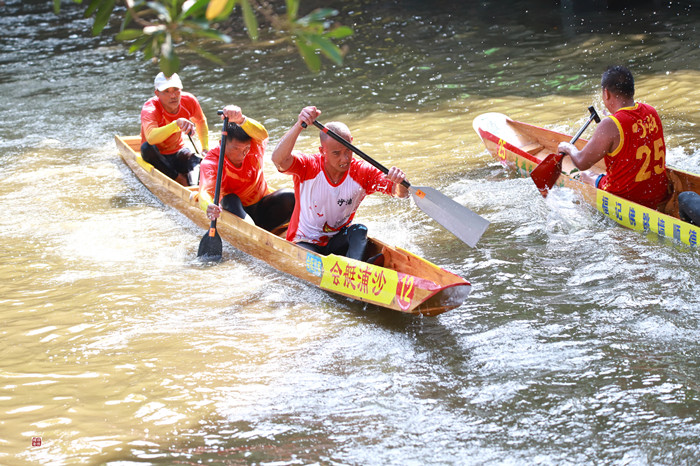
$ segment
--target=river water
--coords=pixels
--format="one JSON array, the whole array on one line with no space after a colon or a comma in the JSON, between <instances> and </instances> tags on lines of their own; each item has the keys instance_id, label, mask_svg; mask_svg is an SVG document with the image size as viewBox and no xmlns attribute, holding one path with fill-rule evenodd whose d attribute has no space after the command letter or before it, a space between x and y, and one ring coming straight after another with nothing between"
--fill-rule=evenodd
<instances>
[{"instance_id":1,"label":"river water","mask_svg":"<svg viewBox=\"0 0 700 466\"><path fill-rule=\"evenodd\" d=\"M435 318L413 317L344 300L308 286L225 245L223 263L208 268L194 260L203 231L156 200L120 162L112 136L138 133L140 105L151 96L156 66L132 55L108 37L91 38L90 25L68 1L56 18L48 1L5 0L0 18L0 165L2 169L0 235L0 464L445 464L696 464L700 458L699 251L617 227L563 189L543 200L530 180L513 176L490 157L471 127L474 116L491 111L572 134L583 124L593 103L600 113L599 76L609 63L623 63L635 72L638 98L657 107L664 122L669 164L700 173L700 4L651 1L632 11L608 11L599 2L488 0L478 2L340 1L341 21L356 30L343 68L326 63L320 74L309 73L294 50L262 44L222 50L225 67L185 55L181 75L187 89L198 96L209 119L212 142L217 138L216 109L233 102L269 128L271 150L306 104L322 109L321 122L342 119L352 128L356 145L388 166L401 166L415 184L435 187L493 222L475 249L468 248L407 202L370 196L358 213L373 236L411 250L471 281L474 292L462 306ZM291 185L268 161L267 176L277 186ZM297 147L312 151L318 142L311 130Z\"/></svg>"}]
</instances>

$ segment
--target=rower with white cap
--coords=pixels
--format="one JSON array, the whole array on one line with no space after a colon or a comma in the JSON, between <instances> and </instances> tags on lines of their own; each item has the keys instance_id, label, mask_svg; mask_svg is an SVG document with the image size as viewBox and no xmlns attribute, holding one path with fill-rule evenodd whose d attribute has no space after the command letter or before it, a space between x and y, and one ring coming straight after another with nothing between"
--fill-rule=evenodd
<instances>
[{"instance_id":1,"label":"rower with white cap","mask_svg":"<svg viewBox=\"0 0 700 466\"><path fill-rule=\"evenodd\" d=\"M169 177L186 186L198 184L200 159L184 144L183 133L190 136L196 133L201 143L203 152L208 152L208 128L206 118L197 99L193 94L183 91L183 86L179 76L175 73L168 77L161 71L154 80L155 95L144 104L141 111L141 154L144 160Z\"/></svg>"}]
</instances>

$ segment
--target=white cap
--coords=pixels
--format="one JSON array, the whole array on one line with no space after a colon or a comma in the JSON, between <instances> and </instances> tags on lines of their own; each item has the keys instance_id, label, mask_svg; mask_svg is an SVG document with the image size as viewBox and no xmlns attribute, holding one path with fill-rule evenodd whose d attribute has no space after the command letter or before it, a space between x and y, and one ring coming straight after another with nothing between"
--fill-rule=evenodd
<instances>
[{"instance_id":1,"label":"white cap","mask_svg":"<svg viewBox=\"0 0 700 466\"><path fill-rule=\"evenodd\" d=\"M156 77L154 81L155 89L159 91L163 91L166 89L175 87L176 88L183 89L182 83L177 73L175 73L171 76L166 78L163 72L160 72Z\"/></svg>"}]
</instances>

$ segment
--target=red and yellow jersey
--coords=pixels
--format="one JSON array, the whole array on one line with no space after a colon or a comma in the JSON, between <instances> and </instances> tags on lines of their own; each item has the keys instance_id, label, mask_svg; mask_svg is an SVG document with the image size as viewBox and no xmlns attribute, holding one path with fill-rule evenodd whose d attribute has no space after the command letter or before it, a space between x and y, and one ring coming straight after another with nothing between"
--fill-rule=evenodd
<instances>
[{"instance_id":1,"label":"red and yellow jersey","mask_svg":"<svg viewBox=\"0 0 700 466\"><path fill-rule=\"evenodd\" d=\"M353 158L349 169L337 184L332 183L323 169L324 159L321 154L309 155L294 152L294 162L286 172L293 175L296 203L287 233L287 240L295 242L307 242L325 246L333 235L353 220L355 213L365 196L377 192L392 193L393 185L382 172L366 162Z\"/></svg>"},{"instance_id":2,"label":"red and yellow jersey","mask_svg":"<svg viewBox=\"0 0 700 466\"><path fill-rule=\"evenodd\" d=\"M267 132L262 124L247 117L241 127L252 138L250 150L243 160L241 167L235 167L228 159L224 159L223 173L221 182L220 199L229 194L236 194L240 199L243 206L247 206L257 203L265 196L271 193L272 189L267 185L263 171L263 159L267 136ZM214 198L220 150L220 145L210 150L200 165L200 207L206 210L206 205Z\"/></svg>"},{"instance_id":3,"label":"red and yellow jersey","mask_svg":"<svg viewBox=\"0 0 700 466\"><path fill-rule=\"evenodd\" d=\"M157 147L161 154L171 154L180 150L184 145L181 131L175 122L180 118L191 120L196 126L197 133L202 144L202 149L206 151L208 147L208 129L206 119L195 96L186 92L181 92L180 106L176 114L167 112L157 96L150 98L143 106L141 112L141 143L147 142Z\"/></svg>"},{"instance_id":4,"label":"red and yellow jersey","mask_svg":"<svg viewBox=\"0 0 700 466\"><path fill-rule=\"evenodd\" d=\"M632 107L622 108L610 117L617 126L620 138L619 146L605 156L606 172L599 185L601 189L653 209L665 199L668 193L668 181L666 173L665 152L665 144L661 121L657 112L652 106L642 103L637 103Z\"/></svg>"}]
</instances>

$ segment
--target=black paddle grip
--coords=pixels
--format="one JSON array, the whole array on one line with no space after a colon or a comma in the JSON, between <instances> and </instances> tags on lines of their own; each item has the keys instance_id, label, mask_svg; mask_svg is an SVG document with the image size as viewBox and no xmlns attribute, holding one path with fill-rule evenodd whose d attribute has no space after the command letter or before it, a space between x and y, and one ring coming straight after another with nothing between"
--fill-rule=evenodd
<instances>
[{"instance_id":1,"label":"black paddle grip","mask_svg":"<svg viewBox=\"0 0 700 466\"><path fill-rule=\"evenodd\" d=\"M588 109L591 114L589 118L583 126L570 141L570 144L574 144L579 138L589 125L591 121L595 120L596 123L600 123L601 120L594 107L595 106L589 106ZM559 152L559 155L567 155L563 152Z\"/></svg>"}]
</instances>

